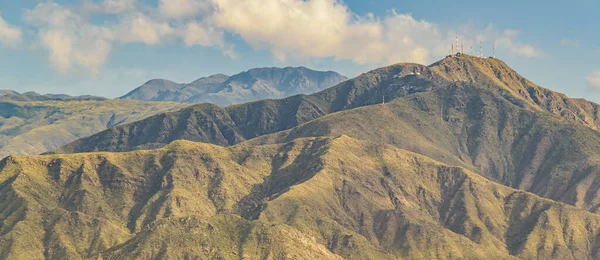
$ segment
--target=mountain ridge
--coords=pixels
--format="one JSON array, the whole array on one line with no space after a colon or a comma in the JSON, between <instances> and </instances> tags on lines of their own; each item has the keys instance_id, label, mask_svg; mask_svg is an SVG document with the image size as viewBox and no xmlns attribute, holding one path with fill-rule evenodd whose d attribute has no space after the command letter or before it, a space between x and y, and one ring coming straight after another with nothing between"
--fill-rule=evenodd
<instances>
[{"instance_id":1,"label":"mountain ridge","mask_svg":"<svg viewBox=\"0 0 600 260\"><path fill-rule=\"evenodd\" d=\"M9 216L2 229L0 246L8 257L44 255L52 259L68 257L95 257L109 259L124 257L148 258L193 256L232 259L263 256L333 259L430 258L442 259L489 258L511 259L532 257L574 259L593 256L598 248L596 239L600 231L600 217L580 209L497 184L463 168L449 166L426 157L391 146L368 142L342 135L337 137L315 138L300 138L285 144L255 146L244 144L228 147L185 141L177 141L161 149L118 153L92 153L44 156L12 156L0 161L0 183L10 182L0 192L27 201L24 218L19 221L18 208L5 206L0 211ZM56 219L43 229L38 215ZM14 236L14 231L29 235L30 243L19 243L24 236ZM36 232L47 234L43 243L33 236ZM133 192L131 184L147 191ZM84 234L99 236L102 240L92 240ZM53 214L42 214L50 209ZM75 228L77 233L66 233Z\"/></svg>"},{"instance_id":2,"label":"mountain ridge","mask_svg":"<svg viewBox=\"0 0 600 260\"><path fill-rule=\"evenodd\" d=\"M19 93L15 91L11 90L0 90L0 102L24 102L47 101L79 101L94 100L96 101L107 100L107 98L89 95L73 96L68 95L64 94L39 94L33 91L23 93Z\"/></svg>"},{"instance_id":3,"label":"mountain ridge","mask_svg":"<svg viewBox=\"0 0 600 260\"><path fill-rule=\"evenodd\" d=\"M114 126L143 119L162 112L180 110L188 105L170 102L148 102L121 100L45 100L43 101L29 101L25 102L7 101L0 101L0 157L2 158L11 154L38 154L50 151L80 138L88 136Z\"/></svg>"},{"instance_id":4,"label":"mountain ridge","mask_svg":"<svg viewBox=\"0 0 600 260\"><path fill-rule=\"evenodd\" d=\"M160 146L178 139L206 142L222 145L229 145L260 136L292 128L328 114L357 107L382 103L384 99L388 102L396 98L449 87L457 84L471 84L491 91L517 106L546 112L597 130L600 123L598 119L599 104L583 100L568 98L564 95L537 86L525 79L501 61L491 58L480 58L463 55L448 57L429 66L410 63L403 63L389 66L374 70L315 94L294 96L279 100L265 100L220 108L207 105L191 106L180 113L164 114L117 128L108 130L58 149L57 152L112 151L126 151L131 149ZM148 131L153 126L175 134L167 136L140 135L134 131ZM490 73L486 66L500 67L501 74ZM541 102L542 98L537 96L549 96L549 102ZM198 128L194 122L205 122L205 126ZM474 77L482 80L481 85L473 81ZM208 133L201 129L212 129ZM468 73L463 67L469 68ZM108 144L98 143L104 141Z\"/></svg>"},{"instance_id":5,"label":"mountain ridge","mask_svg":"<svg viewBox=\"0 0 600 260\"><path fill-rule=\"evenodd\" d=\"M271 99L224 107L203 103L175 112L156 115L141 121L115 127L63 147L45 156L10 156L0 161L0 196L9 199L0 206L0 258L72 258L117 259L128 258L321 259L594 259L600 250L600 132L596 130L596 104L567 97L532 84L498 59L457 55L428 66L404 63L377 69L318 93L277 100Z\"/></svg>"},{"instance_id":6,"label":"mountain ridge","mask_svg":"<svg viewBox=\"0 0 600 260\"><path fill-rule=\"evenodd\" d=\"M182 84L163 79L157 79L151 80L120 98L127 99L161 101L172 101L196 103L213 103L222 106L253 101L268 98L281 98L298 94L309 94L329 87L347 79L338 73L331 71L324 72L311 70L305 67L287 67L283 68L271 67L256 68L230 76L219 74L204 77L187 84Z\"/></svg>"}]
</instances>

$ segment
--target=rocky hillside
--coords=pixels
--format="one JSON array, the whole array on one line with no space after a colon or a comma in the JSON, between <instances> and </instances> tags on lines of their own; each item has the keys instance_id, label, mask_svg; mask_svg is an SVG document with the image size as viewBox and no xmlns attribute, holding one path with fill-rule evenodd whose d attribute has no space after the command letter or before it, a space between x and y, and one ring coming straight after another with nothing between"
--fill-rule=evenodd
<instances>
[{"instance_id":1,"label":"rocky hillside","mask_svg":"<svg viewBox=\"0 0 600 260\"><path fill-rule=\"evenodd\" d=\"M272 99L288 97L293 95L314 93L346 80L347 78L335 72L327 72L315 71L302 67L287 67L285 68L258 68L249 70L230 77L222 74L218 74L199 79L189 84L181 84L162 79L151 80L120 98L124 99L158 101L169 101L217 104L221 106L243 103L264 99Z\"/></svg>"},{"instance_id":2,"label":"rocky hillside","mask_svg":"<svg viewBox=\"0 0 600 260\"><path fill-rule=\"evenodd\" d=\"M8 157L0 163L0 193L5 200L0 206L0 246L1 258L20 259L54 259L77 258L111 259L136 258L266 259L281 258L312 259L440 259L539 258L572 259L593 258L598 250L600 229L600 216L579 209L494 183L466 169L449 166L398 148L340 136L323 138L302 138L276 145L259 145L241 144L227 148L214 145L179 141L159 150L123 153L96 153L46 156Z\"/></svg>"},{"instance_id":3,"label":"rocky hillside","mask_svg":"<svg viewBox=\"0 0 600 260\"><path fill-rule=\"evenodd\" d=\"M160 113L177 110L186 106L185 104L164 102L165 103L116 100L61 101L55 100L47 100L32 102L0 102L0 159L10 154L38 154L53 150L74 140L88 136L117 125L133 122Z\"/></svg>"}]
</instances>

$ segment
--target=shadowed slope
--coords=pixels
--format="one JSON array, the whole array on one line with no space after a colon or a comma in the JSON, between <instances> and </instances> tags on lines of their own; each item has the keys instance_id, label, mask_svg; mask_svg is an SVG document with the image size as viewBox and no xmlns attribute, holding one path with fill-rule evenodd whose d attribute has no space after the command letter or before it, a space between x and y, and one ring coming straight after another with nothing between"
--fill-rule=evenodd
<instances>
[{"instance_id":1,"label":"shadowed slope","mask_svg":"<svg viewBox=\"0 0 600 260\"><path fill-rule=\"evenodd\" d=\"M225 145L232 145L251 138L288 129L330 113L362 106L380 103L385 95L388 100L413 93L431 90L435 85L432 81L417 77L414 73L428 74L432 80L441 84L443 80L427 71L425 66L413 64L403 64L378 69L318 93L307 96L301 95L279 100L265 100L223 108L208 104L196 105L175 113L166 113L127 125L116 127L92 136L78 140L55 151L57 153L70 153L92 151L124 151L162 146L173 141L183 139Z\"/></svg>"},{"instance_id":2,"label":"shadowed slope","mask_svg":"<svg viewBox=\"0 0 600 260\"><path fill-rule=\"evenodd\" d=\"M600 205L600 196L598 192L600 176L600 133L587 127L538 111L521 108L490 92L466 85L451 87L398 99L385 105L371 106L335 113L286 131L253 139L250 144L280 143L302 137L348 135L354 138L389 144L430 157L450 165L464 167L502 184L532 192L544 197L578 206L596 213Z\"/></svg>"}]
</instances>

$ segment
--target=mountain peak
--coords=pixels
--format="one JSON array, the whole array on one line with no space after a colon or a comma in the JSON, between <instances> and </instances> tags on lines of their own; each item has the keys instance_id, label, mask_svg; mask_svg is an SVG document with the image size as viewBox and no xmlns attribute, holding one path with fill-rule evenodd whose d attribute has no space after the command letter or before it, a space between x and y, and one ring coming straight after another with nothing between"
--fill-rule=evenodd
<instances>
[{"instance_id":1,"label":"mountain peak","mask_svg":"<svg viewBox=\"0 0 600 260\"><path fill-rule=\"evenodd\" d=\"M160 78L155 78L157 79L152 79L143 84L144 85L149 85L160 84L164 85L165 84L176 84L178 83L169 80Z\"/></svg>"},{"instance_id":2,"label":"mountain peak","mask_svg":"<svg viewBox=\"0 0 600 260\"><path fill-rule=\"evenodd\" d=\"M150 81L130 92L121 98L126 99L162 101L172 101L198 103L211 103L223 106L254 101L264 99L282 98L298 94L307 94L314 93L347 80L347 78L335 72L329 71L317 71L302 67L289 67L283 68L269 67L251 69L231 76L220 74L216 74L198 79L188 84L179 84L168 80L156 79Z\"/></svg>"},{"instance_id":3,"label":"mountain peak","mask_svg":"<svg viewBox=\"0 0 600 260\"><path fill-rule=\"evenodd\" d=\"M499 59L488 57L484 58L463 54L455 54L457 55L452 55L445 58L428 66L430 68L436 70L447 76L449 80L458 81L471 80L480 79L475 76L485 76L493 78L498 78L499 74L518 74L505 63Z\"/></svg>"},{"instance_id":4,"label":"mountain peak","mask_svg":"<svg viewBox=\"0 0 600 260\"><path fill-rule=\"evenodd\" d=\"M540 88L519 74L500 59L488 57L484 58L463 54L456 54L445 58L428 66L431 70L448 81L457 82L462 82L475 83L479 85L492 85L500 87L518 96L522 96L530 87Z\"/></svg>"}]
</instances>

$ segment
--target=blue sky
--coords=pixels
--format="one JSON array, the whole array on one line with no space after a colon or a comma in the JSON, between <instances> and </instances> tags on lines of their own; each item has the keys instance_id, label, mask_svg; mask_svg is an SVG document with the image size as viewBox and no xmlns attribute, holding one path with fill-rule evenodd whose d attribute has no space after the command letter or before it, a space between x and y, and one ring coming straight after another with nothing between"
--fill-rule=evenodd
<instances>
[{"instance_id":1,"label":"blue sky","mask_svg":"<svg viewBox=\"0 0 600 260\"><path fill-rule=\"evenodd\" d=\"M498 46L497 56L526 77L540 85L569 95L600 102L600 12L600 1L460 1L318 0L89 0L74 1L0 0L0 89L46 93L91 94L112 97L119 96L153 78L165 78L180 82L190 82L200 77L218 73L233 74L255 67L278 66L305 66L319 70L334 70L351 77L375 68L398 62L432 63L446 55L458 31L467 51L482 39L485 54L490 55L492 41Z\"/></svg>"}]
</instances>

